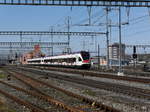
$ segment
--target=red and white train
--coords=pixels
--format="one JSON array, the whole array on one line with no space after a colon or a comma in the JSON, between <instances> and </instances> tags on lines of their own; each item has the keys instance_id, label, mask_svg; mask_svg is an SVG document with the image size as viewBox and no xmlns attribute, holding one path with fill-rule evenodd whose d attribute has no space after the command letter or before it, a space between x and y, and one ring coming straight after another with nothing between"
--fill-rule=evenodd
<instances>
[{"instance_id":1,"label":"red and white train","mask_svg":"<svg viewBox=\"0 0 150 112\"><path fill-rule=\"evenodd\" d=\"M27 64L33 65L52 66L59 66L66 67L81 68L90 68L91 65L90 60L90 56L89 52L83 51L79 52L80 53L67 54L55 56L44 57L38 58L29 59L27 60Z\"/></svg>"}]
</instances>

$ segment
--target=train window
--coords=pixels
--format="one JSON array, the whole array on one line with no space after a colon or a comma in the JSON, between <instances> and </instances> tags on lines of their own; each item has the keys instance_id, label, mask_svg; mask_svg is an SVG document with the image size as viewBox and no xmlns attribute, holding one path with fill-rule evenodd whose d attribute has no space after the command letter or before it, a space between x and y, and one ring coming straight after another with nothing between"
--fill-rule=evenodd
<instances>
[{"instance_id":1,"label":"train window","mask_svg":"<svg viewBox=\"0 0 150 112\"><path fill-rule=\"evenodd\" d=\"M40 63L42 61L40 60L34 60L29 62L33 63L31 62L36 63Z\"/></svg>"},{"instance_id":2,"label":"train window","mask_svg":"<svg viewBox=\"0 0 150 112\"><path fill-rule=\"evenodd\" d=\"M70 63L71 62L71 58L68 58L67 61L67 63Z\"/></svg>"},{"instance_id":3,"label":"train window","mask_svg":"<svg viewBox=\"0 0 150 112\"><path fill-rule=\"evenodd\" d=\"M79 56L78 61L82 61L80 57Z\"/></svg>"},{"instance_id":4,"label":"train window","mask_svg":"<svg viewBox=\"0 0 150 112\"><path fill-rule=\"evenodd\" d=\"M76 62L76 58L73 58L73 62Z\"/></svg>"},{"instance_id":5,"label":"train window","mask_svg":"<svg viewBox=\"0 0 150 112\"><path fill-rule=\"evenodd\" d=\"M67 59L64 59L64 62L67 62Z\"/></svg>"},{"instance_id":6,"label":"train window","mask_svg":"<svg viewBox=\"0 0 150 112\"><path fill-rule=\"evenodd\" d=\"M62 62L66 62L66 59L64 58L63 57Z\"/></svg>"},{"instance_id":7,"label":"train window","mask_svg":"<svg viewBox=\"0 0 150 112\"><path fill-rule=\"evenodd\" d=\"M73 62L72 58L70 58L69 61L71 64Z\"/></svg>"},{"instance_id":8,"label":"train window","mask_svg":"<svg viewBox=\"0 0 150 112\"><path fill-rule=\"evenodd\" d=\"M74 60L74 58L70 58L70 62L72 63L76 62Z\"/></svg>"},{"instance_id":9,"label":"train window","mask_svg":"<svg viewBox=\"0 0 150 112\"><path fill-rule=\"evenodd\" d=\"M62 59L58 59L58 62L61 63L62 63Z\"/></svg>"},{"instance_id":10,"label":"train window","mask_svg":"<svg viewBox=\"0 0 150 112\"><path fill-rule=\"evenodd\" d=\"M87 60L91 57L90 56L89 52L83 52L82 50L81 55L83 59L83 60Z\"/></svg>"},{"instance_id":11,"label":"train window","mask_svg":"<svg viewBox=\"0 0 150 112\"><path fill-rule=\"evenodd\" d=\"M57 62L56 61L56 59L53 59L53 63Z\"/></svg>"}]
</instances>

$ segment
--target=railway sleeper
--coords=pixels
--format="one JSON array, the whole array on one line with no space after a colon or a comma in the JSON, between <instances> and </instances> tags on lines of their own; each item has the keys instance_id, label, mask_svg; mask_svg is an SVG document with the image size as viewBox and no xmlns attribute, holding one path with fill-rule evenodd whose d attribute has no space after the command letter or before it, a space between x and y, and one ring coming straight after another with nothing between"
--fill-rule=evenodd
<instances>
[{"instance_id":1,"label":"railway sleeper","mask_svg":"<svg viewBox=\"0 0 150 112\"><path fill-rule=\"evenodd\" d=\"M43 100L43 98L52 104L57 105L57 106L62 108L67 107L64 109L66 109L70 112L83 112L85 111L74 109L72 108L74 107L67 106L67 105L62 103L62 102L57 101L51 98L51 97L40 91L36 88L31 85L22 79L17 76L16 77L13 73L12 77L13 76L23 82L29 86L30 86L37 91L39 91L37 92L41 94L44 95L40 97L42 97ZM47 99L43 97L46 96L47 98ZM35 94L34 93L34 95L35 95Z\"/></svg>"},{"instance_id":2,"label":"railway sleeper","mask_svg":"<svg viewBox=\"0 0 150 112\"><path fill-rule=\"evenodd\" d=\"M91 100L84 98L86 97L82 97L78 95L75 97L83 100L82 101L89 103L91 106L94 101L89 101ZM103 105L99 103L95 103L93 106L101 108L103 111L103 109L106 110L105 108L109 108L108 107ZM107 109L112 112L117 112L119 111L111 108ZM71 93L71 94L75 96L74 93ZM37 81L40 82L42 81ZM16 71L15 73L17 73ZM44 84L45 84L45 83L44 82ZM47 85L47 84L46 83L46 85ZM68 94L68 93L67 92L67 94ZM95 106L95 104L96 104L96 105Z\"/></svg>"}]
</instances>

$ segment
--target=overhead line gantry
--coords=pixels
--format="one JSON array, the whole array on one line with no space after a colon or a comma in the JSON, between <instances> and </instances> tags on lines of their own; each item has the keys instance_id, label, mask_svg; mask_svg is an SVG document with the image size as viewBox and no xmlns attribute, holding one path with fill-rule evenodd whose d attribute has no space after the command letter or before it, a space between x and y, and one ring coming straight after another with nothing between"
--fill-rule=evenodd
<instances>
[{"instance_id":1,"label":"overhead line gantry","mask_svg":"<svg viewBox=\"0 0 150 112\"><path fill-rule=\"evenodd\" d=\"M129 48L133 48L134 46L138 48L150 48L150 45L125 45L125 47Z\"/></svg>"},{"instance_id":2,"label":"overhead line gantry","mask_svg":"<svg viewBox=\"0 0 150 112\"><path fill-rule=\"evenodd\" d=\"M59 46L64 45L68 45L68 43L66 42L0 42L0 48L8 46L16 46L14 47L18 46L17 47L21 45L23 45L25 47L33 47L33 45L36 45L40 44L42 46L40 47L45 46L58 45L56 46L61 45Z\"/></svg>"},{"instance_id":3,"label":"overhead line gantry","mask_svg":"<svg viewBox=\"0 0 150 112\"><path fill-rule=\"evenodd\" d=\"M13 47L12 45L12 48L11 48L8 46L5 47L0 47L0 52L2 50L7 51L5 50L10 50L10 48L13 52L14 49L14 51L18 50L21 51L22 49L21 50L19 46L17 47ZM23 51L24 51L27 50L25 51L33 50L35 48L33 47L23 47ZM42 49L51 49L53 47L39 47Z\"/></svg>"},{"instance_id":4,"label":"overhead line gantry","mask_svg":"<svg viewBox=\"0 0 150 112\"><path fill-rule=\"evenodd\" d=\"M56 6L117 6L132 7L150 7L150 0L0 0L0 4L3 5L38 5L53 6L51 5Z\"/></svg>"},{"instance_id":5,"label":"overhead line gantry","mask_svg":"<svg viewBox=\"0 0 150 112\"><path fill-rule=\"evenodd\" d=\"M68 36L66 35L79 36L92 36L103 35L104 33L104 35L107 33L103 32L57 32L43 31L0 31L0 35L63 35Z\"/></svg>"}]
</instances>

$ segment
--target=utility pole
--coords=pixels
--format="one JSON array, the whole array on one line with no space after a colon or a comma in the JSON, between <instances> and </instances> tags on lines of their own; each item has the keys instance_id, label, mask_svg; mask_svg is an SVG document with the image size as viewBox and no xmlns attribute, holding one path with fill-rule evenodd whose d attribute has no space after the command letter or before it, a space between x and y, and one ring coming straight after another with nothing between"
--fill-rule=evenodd
<instances>
[{"instance_id":1,"label":"utility pole","mask_svg":"<svg viewBox=\"0 0 150 112\"><path fill-rule=\"evenodd\" d=\"M68 28L68 46L67 51L69 54L70 50L70 33L69 35L70 29L70 17L68 15L68 22L67 20Z\"/></svg>"},{"instance_id":2,"label":"utility pole","mask_svg":"<svg viewBox=\"0 0 150 112\"><path fill-rule=\"evenodd\" d=\"M20 56L21 56L22 53L21 53L23 49L22 40L22 32L20 30L20 45L21 49L19 57Z\"/></svg>"},{"instance_id":3,"label":"utility pole","mask_svg":"<svg viewBox=\"0 0 150 112\"><path fill-rule=\"evenodd\" d=\"M52 46L51 56L53 56L53 34L51 33L51 48ZM53 32L54 30L52 26L51 28L51 32Z\"/></svg>"},{"instance_id":4,"label":"utility pole","mask_svg":"<svg viewBox=\"0 0 150 112\"><path fill-rule=\"evenodd\" d=\"M107 69L109 69L109 31L108 18L109 9L110 8L106 7L106 38L107 52L107 58L106 56L107 64Z\"/></svg>"},{"instance_id":5,"label":"utility pole","mask_svg":"<svg viewBox=\"0 0 150 112\"><path fill-rule=\"evenodd\" d=\"M89 19L89 25L91 25L91 11L92 7L91 6L87 6L87 8Z\"/></svg>"},{"instance_id":6,"label":"utility pole","mask_svg":"<svg viewBox=\"0 0 150 112\"><path fill-rule=\"evenodd\" d=\"M122 66L122 48L121 35L121 7L119 7L119 70L118 75L123 75Z\"/></svg>"},{"instance_id":7,"label":"utility pole","mask_svg":"<svg viewBox=\"0 0 150 112\"><path fill-rule=\"evenodd\" d=\"M100 48L98 43L98 71L100 68Z\"/></svg>"},{"instance_id":8,"label":"utility pole","mask_svg":"<svg viewBox=\"0 0 150 112\"><path fill-rule=\"evenodd\" d=\"M12 47L12 42L10 42L10 52L9 57L10 55L10 60L14 59L13 58L13 54Z\"/></svg>"}]
</instances>

